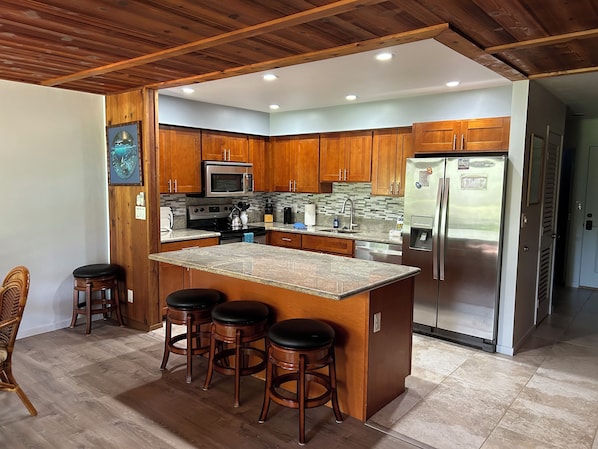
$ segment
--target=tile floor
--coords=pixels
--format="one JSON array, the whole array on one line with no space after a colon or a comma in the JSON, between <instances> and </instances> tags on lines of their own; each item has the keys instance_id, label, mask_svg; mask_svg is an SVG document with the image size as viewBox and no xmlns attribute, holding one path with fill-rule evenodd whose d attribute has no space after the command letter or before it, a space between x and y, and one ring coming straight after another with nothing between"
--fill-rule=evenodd
<instances>
[{"instance_id":1,"label":"tile floor","mask_svg":"<svg viewBox=\"0 0 598 449\"><path fill-rule=\"evenodd\" d=\"M537 328L521 350L514 357L492 354L432 338L418 335L414 336L414 354L412 375L407 380L408 391L387 406L368 421L368 425L420 448L449 449L598 449L598 291L562 288L555 290L554 312Z\"/></svg>"}]
</instances>

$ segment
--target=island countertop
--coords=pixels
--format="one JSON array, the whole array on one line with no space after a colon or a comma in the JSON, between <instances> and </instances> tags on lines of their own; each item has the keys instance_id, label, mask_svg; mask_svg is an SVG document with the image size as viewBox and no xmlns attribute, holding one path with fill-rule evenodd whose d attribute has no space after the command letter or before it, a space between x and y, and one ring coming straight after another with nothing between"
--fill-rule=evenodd
<instances>
[{"instance_id":1,"label":"island countertop","mask_svg":"<svg viewBox=\"0 0 598 449\"><path fill-rule=\"evenodd\" d=\"M150 254L149 259L156 261L259 283L283 288L335 300L341 300L359 293L369 291L418 274L421 270L416 267L369 261L287 248L241 242L227 245L188 248L183 250Z\"/></svg>"}]
</instances>

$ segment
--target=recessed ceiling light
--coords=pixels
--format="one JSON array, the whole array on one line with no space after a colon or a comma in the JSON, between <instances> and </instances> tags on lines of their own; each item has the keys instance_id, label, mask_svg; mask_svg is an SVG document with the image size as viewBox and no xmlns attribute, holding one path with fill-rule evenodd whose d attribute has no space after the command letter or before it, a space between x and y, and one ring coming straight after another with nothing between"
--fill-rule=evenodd
<instances>
[{"instance_id":1,"label":"recessed ceiling light","mask_svg":"<svg viewBox=\"0 0 598 449\"><path fill-rule=\"evenodd\" d=\"M194 92L194 89L187 87L185 87L182 89L185 94L190 94Z\"/></svg>"},{"instance_id":2,"label":"recessed ceiling light","mask_svg":"<svg viewBox=\"0 0 598 449\"><path fill-rule=\"evenodd\" d=\"M277 75L273 74L265 74L263 77L264 80L267 81L272 81L277 79L278 77Z\"/></svg>"},{"instance_id":3,"label":"recessed ceiling light","mask_svg":"<svg viewBox=\"0 0 598 449\"><path fill-rule=\"evenodd\" d=\"M353 94L348 94L350 95L346 95L345 99L349 101L353 101L357 99L357 96Z\"/></svg>"},{"instance_id":4,"label":"recessed ceiling light","mask_svg":"<svg viewBox=\"0 0 598 449\"><path fill-rule=\"evenodd\" d=\"M446 85L448 87L455 87L459 85L461 83L458 81L450 81L452 82L447 82Z\"/></svg>"},{"instance_id":5,"label":"recessed ceiling light","mask_svg":"<svg viewBox=\"0 0 598 449\"><path fill-rule=\"evenodd\" d=\"M389 52L384 52L376 55L376 59L379 61L387 61L393 58L393 54Z\"/></svg>"},{"instance_id":6,"label":"recessed ceiling light","mask_svg":"<svg viewBox=\"0 0 598 449\"><path fill-rule=\"evenodd\" d=\"M272 110L276 110L279 109L280 106L277 104L272 104L268 107Z\"/></svg>"}]
</instances>

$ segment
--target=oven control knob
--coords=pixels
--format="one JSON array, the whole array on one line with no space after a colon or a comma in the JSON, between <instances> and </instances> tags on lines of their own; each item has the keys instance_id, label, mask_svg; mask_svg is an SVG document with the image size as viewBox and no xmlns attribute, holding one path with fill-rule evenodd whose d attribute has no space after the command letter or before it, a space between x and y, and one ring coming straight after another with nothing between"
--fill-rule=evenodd
<instances>
[{"instance_id":1,"label":"oven control knob","mask_svg":"<svg viewBox=\"0 0 598 449\"><path fill-rule=\"evenodd\" d=\"M204 212L204 208L202 207L200 208L199 209L200 212Z\"/></svg>"}]
</instances>

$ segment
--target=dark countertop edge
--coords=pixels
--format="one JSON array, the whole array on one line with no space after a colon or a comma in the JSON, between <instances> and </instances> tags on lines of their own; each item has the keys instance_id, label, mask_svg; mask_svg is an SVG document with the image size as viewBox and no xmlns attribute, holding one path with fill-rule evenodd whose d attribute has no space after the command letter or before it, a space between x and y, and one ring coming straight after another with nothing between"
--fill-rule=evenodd
<instances>
[{"instance_id":1,"label":"dark countertop edge","mask_svg":"<svg viewBox=\"0 0 598 449\"><path fill-rule=\"evenodd\" d=\"M421 270L413 266L413 271L404 275L397 276L379 282L373 283L365 287L352 290L343 294L332 294L322 291L298 286L280 281L273 280L269 280L258 277L246 275L212 266L201 265L187 262L174 263L168 256L169 252L162 253L149 254L149 259L159 262L180 266L191 269L217 274L270 286L296 291L318 297L334 300L341 300L361 293L370 291L417 275Z\"/></svg>"}]
</instances>

